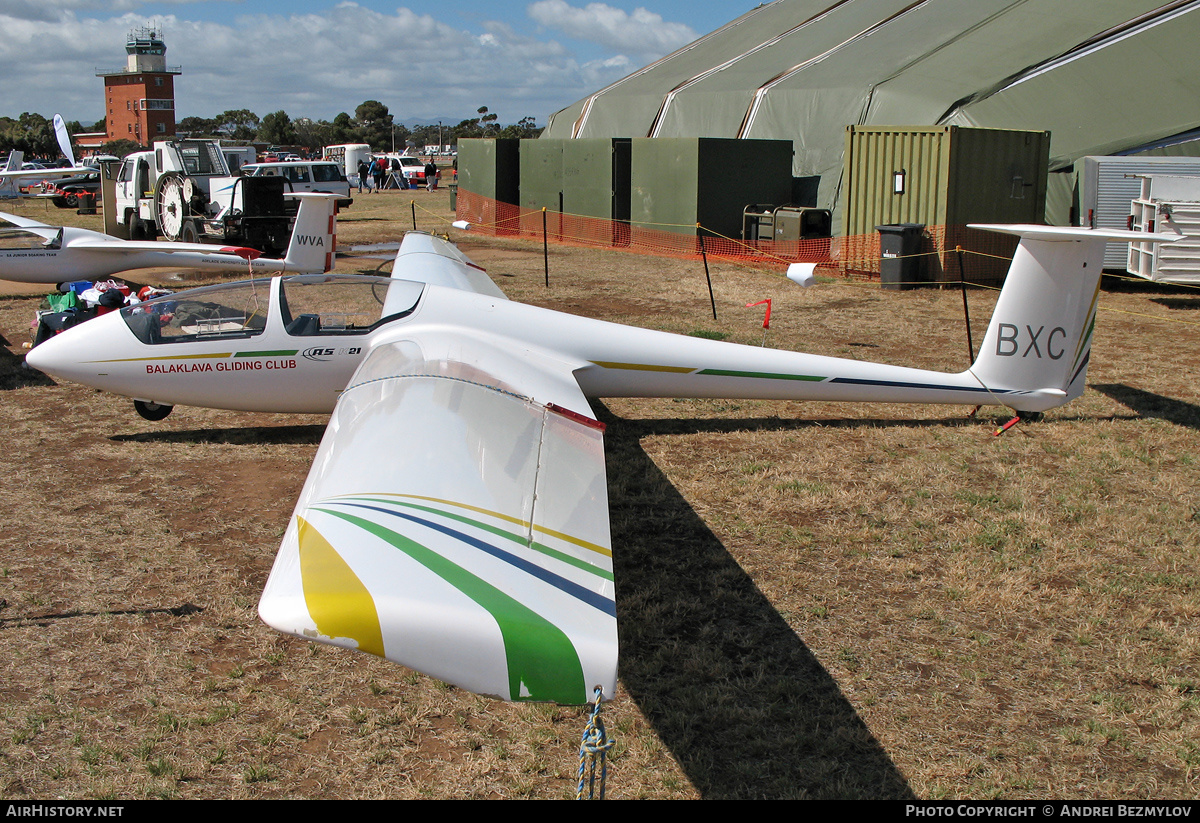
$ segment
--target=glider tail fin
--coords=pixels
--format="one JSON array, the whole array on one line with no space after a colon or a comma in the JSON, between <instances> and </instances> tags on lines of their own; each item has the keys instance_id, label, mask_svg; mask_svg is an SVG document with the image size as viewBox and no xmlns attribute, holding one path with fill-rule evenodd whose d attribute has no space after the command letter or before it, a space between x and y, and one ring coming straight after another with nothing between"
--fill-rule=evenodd
<instances>
[{"instance_id":1,"label":"glider tail fin","mask_svg":"<svg viewBox=\"0 0 1200 823\"><path fill-rule=\"evenodd\" d=\"M304 273L323 273L332 270L336 244L336 211L337 195L313 193L293 195L301 201L284 262L286 270Z\"/></svg>"},{"instance_id":2,"label":"glider tail fin","mask_svg":"<svg viewBox=\"0 0 1200 823\"><path fill-rule=\"evenodd\" d=\"M1006 390L1005 404L1021 411L1043 411L1061 405L1083 393L1092 343L1105 243L1112 240L1174 240L1176 235L1154 235L1138 232L1029 225L978 225L972 226L1016 235L1021 238L978 355L970 371L985 387Z\"/></svg>"},{"instance_id":3,"label":"glider tail fin","mask_svg":"<svg viewBox=\"0 0 1200 823\"><path fill-rule=\"evenodd\" d=\"M21 167L23 163L23 152L15 150L10 152L4 171L12 172L21 170Z\"/></svg>"}]
</instances>

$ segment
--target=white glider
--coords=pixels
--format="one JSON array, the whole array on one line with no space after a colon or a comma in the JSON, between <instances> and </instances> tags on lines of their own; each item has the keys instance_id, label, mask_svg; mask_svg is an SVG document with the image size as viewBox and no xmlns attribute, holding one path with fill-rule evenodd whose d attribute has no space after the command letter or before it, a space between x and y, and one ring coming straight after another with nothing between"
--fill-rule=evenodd
<instances>
[{"instance_id":1,"label":"white glider","mask_svg":"<svg viewBox=\"0 0 1200 823\"><path fill-rule=\"evenodd\" d=\"M13 226L0 228L0 279L23 282L48 283L100 278L132 269L168 266L227 271L320 273L331 269L335 250L336 195L306 193L290 195L300 199L300 206L287 252L282 260L262 257L255 249L194 243L122 240L102 233L78 228L49 226L27 218L0 212L0 218Z\"/></svg>"},{"instance_id":2,"label":"white glider","mask_svg":"<svg viewBox=\"0 0 1200 823\"><path fill-rule=\"evenodd\" d=\"M0 169L0 196L15 197L22 196L18 188L22 180L35 180L39 181L94 172L95 168L87 166L78 166L73 163L70 167L63 167L32 169L22 169L24 153L20 151L11 151L4 169Z\"/></svg>"},{"instance_id":3,"label":"white glider","mask_svg":"<svg viewBox=\"0 0 1200 823\"><path fill-rule=\"evenodd\" d=\"M287 276L180 293L90 321L31 350L26 361L43 372L166 407L173 403L272 411L333 411L330 420L259 604L262 619L283 632L379 655L479 693L511 700L587 703L597 686L610 698L617 684L617 634L602 425L595 418L587 398L621 396L758 398L1001 405L1040 413L1082 393L1091 345L1104 243L1133 233L1020 226L988 227L1022 237L976 363L958 375L718 342L611 324L508 301L483 273L448 243L420 233L406 235L391 279L344 276Z\"/></svg>"}]
</instances>

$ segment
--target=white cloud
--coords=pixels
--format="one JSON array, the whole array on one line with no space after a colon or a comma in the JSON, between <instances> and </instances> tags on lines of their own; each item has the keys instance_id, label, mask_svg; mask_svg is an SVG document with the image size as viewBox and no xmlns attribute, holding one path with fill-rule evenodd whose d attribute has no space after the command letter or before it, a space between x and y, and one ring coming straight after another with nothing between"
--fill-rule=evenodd
<instances>
[{"instance_id":1,"label":"white cloud","mask_svg":"<svg viewBox=\"0 0 1200 823\"><path fill-rule=\"evenodd\" d=\"M109 13L117 13L130 12L145 5L142 0L3 0L0 4L0 20L7 18L18 20L49 22L59 21L65 12L98 11ZM192 3L206 2L208 0L156 0L163 5L184 5ZM226 0L231 3L238 0Z\"/></svg>"},{"instance_id":2,"label":"white cloud","mask_svg":"<svg viewBox=\"0 0 1200 823\"><path fill-rule=\"evenodd\" d=\"M665 22L660 15L639 7L631 14L603 3L590 3L579 9L562 0L538 0L526 8L529 16L541 25L573 38L593 43L614 51L632 56L644 62L652 61L698 39L699 35L686 24Z\"/></svg>"},{"instance_id":3,"label":"white cloud","mask_svg":"<svg viewBox=\"0 0 1200 823\"><path fill-rule=\"evenodd\" d=\"M57 15L52 23L9 15L9 1L0 7L5 36L0 39L0 115L16 116L22 112L58 113L89 125L103 114L103 84L94 71L123 67L125 37L130 30L150 22L162 27L169 65L182 67L182 75L175 78L177 119L193 115L209 117L225 110L247 108L261 115L282 109L294 118L330 119L340 111L352 112L364 99L382 100L398 119L466 118L485 104L508 124L530 114L543 123L549 114L629 72L627 60L580 65L560 44L519 36L506 26L490 22L476 32L465 31L402 7L386 15L347 1L317 15L252 14L221 23L194 21L173 14L149 20L134 13L104 18L84 17L66 7L86 0L51 0Z\"/></svg>"}]
</instances>

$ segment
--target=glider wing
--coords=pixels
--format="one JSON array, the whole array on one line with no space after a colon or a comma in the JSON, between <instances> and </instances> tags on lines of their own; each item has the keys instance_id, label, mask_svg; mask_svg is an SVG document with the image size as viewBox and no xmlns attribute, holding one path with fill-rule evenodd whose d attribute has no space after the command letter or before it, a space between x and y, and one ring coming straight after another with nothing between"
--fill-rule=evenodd
<instances>
[{"instance_id":1,"label":"glider wing","mask_svg":"<svg viewBox=\"0 0 1200 823\"><path fill-rule=\"evenodd\" d=\"M475 264L454 245L440 237L420 232L409 232L405 236L397 253L392 272L394 278L416 281L501 298L506 297L481 267Z\"/></svg>"},{"instance_id":2,"label":"glider wing","mask_svg":"<svg viewBox=\"0 0 1200 823\"><path fill-rule=\"evenodd\" d=\"M338 402L288 528L259 606L264 621L282 631L376 654L475 692L511 700L586 703L598 685L608 697L615 692L617 643L602 424L574 410L589 409L570 373L575 364L517 358L481 337L429 337L382 342L373 348Z\"/></svg>"},{"instance_id":3,"label":"glider wing","mask_svg":"<svg viewBox=\"0 0 1200 823\"><path fill-rule=\"evenodd\" d=\"M0 219L20 228L53 228L57 231L57 227L51 227L46 224L27 218L7 213L0 212Z\"/></svg>"}]
</instances>

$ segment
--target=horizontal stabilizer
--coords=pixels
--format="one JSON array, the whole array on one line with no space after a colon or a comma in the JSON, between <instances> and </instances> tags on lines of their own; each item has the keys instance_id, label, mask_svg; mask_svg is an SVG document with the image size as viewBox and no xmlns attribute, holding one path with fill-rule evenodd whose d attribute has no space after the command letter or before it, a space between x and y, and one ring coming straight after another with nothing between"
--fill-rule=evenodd
<instances>
[{"instance_id":1,"label":"horizontal stabilizer","mask_svg":"<svg viewBox=\"0 0 1200 823\"><path fill-rule=\"evenodd\" d=\"M1053 242L1059 241L1083 240L1141 242L1151 241L1172 242L1179 239L1183 236L1176 233L1152 233L1121 229L1051 226L1032 224L969 224L968 228L985 230L1018 236L1024 239Z\"/></svg>"},{"instance_id":2,"label":"horizontal stabilizer","mask_svg":"<svg viewBox=\"0 0 1200 823\"><path fill-rule=\"evenodd\" d=\"M1126 230L1052 226L974 224L969 227L1019 236L1020 240L971 374L987 389L1011 392L1019 401L1005 401L1019 411L1043 411L1057 407L1080 395L1084 390L1099 297L1105 243L1112 241L1175 241L1180 235L1146 233Z\"/></svg>"}]
</instances>

